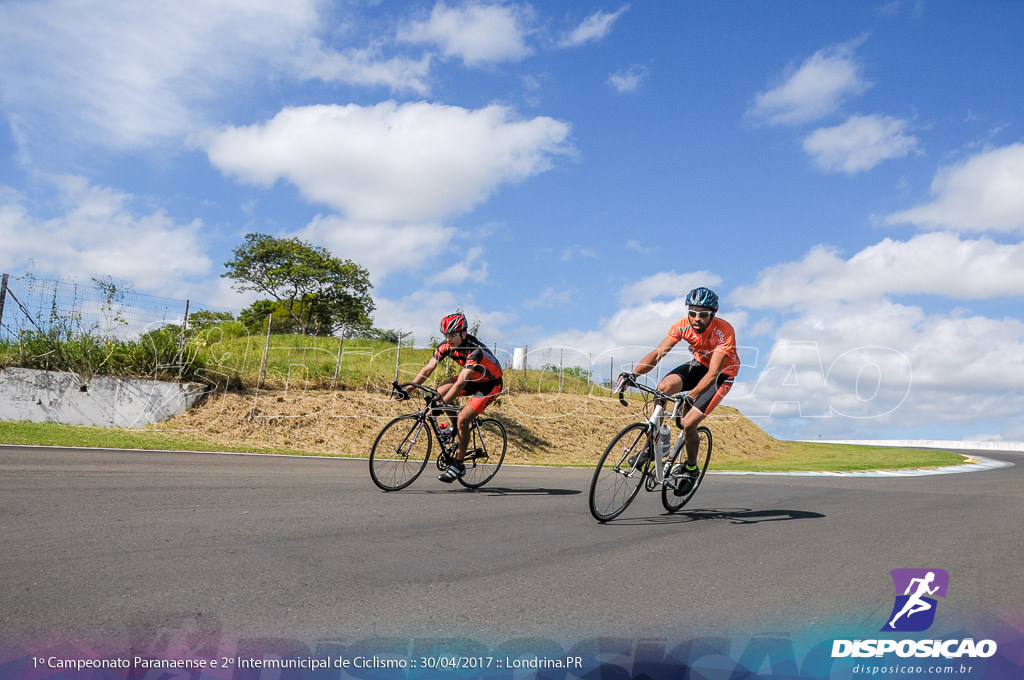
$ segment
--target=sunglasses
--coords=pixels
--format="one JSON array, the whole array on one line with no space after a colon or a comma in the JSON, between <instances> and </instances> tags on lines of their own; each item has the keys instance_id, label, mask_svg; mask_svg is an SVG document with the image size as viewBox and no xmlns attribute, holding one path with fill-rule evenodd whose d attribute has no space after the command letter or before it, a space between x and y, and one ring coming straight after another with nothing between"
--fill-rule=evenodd
<instances>
[{"instance_id":1,"label":"sunglasses","mask_svg":"<svg viewBox=\"0 0 1024 680\"><path fill-rule=\"evenodd\" d=\"M688 310L688 316L691 318L699 318L703 320L707 320L712 316L714 312L705 310L697 311L699 310Z\"/></svg>"}]
</instances>

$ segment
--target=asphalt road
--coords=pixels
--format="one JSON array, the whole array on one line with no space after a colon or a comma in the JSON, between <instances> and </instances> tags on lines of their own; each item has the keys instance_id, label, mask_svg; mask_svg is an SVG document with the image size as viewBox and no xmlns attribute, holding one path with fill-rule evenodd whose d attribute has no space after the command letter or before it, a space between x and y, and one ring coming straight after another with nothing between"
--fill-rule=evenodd
<instances>
[{"instance_id":1,"label":"asphalt road","mask_svg":"<svg viewBox=\"0 0 1024 680\"><path fill-rule=\"evenodd\" d=\"M144 648L165 643L259 638L298 641L437 637L455 634L492 644L515 639L578 640L601 635L664 636L752 635L840 625L877 632L893 605L892 568L943 568L952 576L941 618L947 628L1016 617L1024 610L1024 537L1024 454L983 453L1016 465L988 471L905 478L709 476L691 504L674 516L663 512L658 495L643 493L618 521L601 526L587 512L589 470L505 467L487 488L472 492L425 475L406 491L384 494L371 483L364 460L206 454L0 447L0 641L22 645L59 641L93 644L116 641Z\"/></svg>"}]
</instances>

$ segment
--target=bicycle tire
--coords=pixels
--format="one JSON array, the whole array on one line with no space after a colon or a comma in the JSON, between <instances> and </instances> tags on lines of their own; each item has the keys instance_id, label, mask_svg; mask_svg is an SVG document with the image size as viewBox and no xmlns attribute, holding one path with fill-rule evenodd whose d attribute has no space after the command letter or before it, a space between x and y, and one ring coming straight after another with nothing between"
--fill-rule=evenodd
<instances>
[{"instance_id":1,"label":"bicycle tire","mask_svg":"<svg viewBox=\"0 0 1024 680\"><path fill-rule=\"evenodd\" d=\"M466 474L457 479L466 488L480 488L495 476L502 464L507 450L507 437L504 427L497 419L478 419L471 429L471 439L464 463L466 467Z\"/></svg>"},{"instance_id":2,"label":"bicycle tire","mask_svg":"<svg viewBox=\"0 0 1024 680\"><path fill-rule=\"evenodd\" d=\"M675 512L683 507L692 499L704 478L711 458L713 441L712 435L708 427L700 426L696 431L699 439L697 464L700 469L699 475L691 487L682 493L667 484L662 485L662 502L665 509L670 513ZM685 458L685 448L679 452L673 467L680 465Z\"/></svg>"},{"instance_id":3,"label":"bicycle tire","mask_svg":"<svg viewBox=\"0 0 1024 680\"><path fill-rule=\"evenodd\" d=\"M385 426L378 435L371 450L369 460L369 469L372 480L381 489L387 491L398 491L408 486L419 477L428 462L432 446L432 438L427 424L421 414L408 414L394 419Z\"/></svg>"},{"instance_id":4,"label":"bicycle tire","mask_svg":"<svg viewBox=\"0 0 1024 680\"><path fill-rule=\"evenodd\" d=\"M604 452L594 471L589 492L589 504L591 513L596 520L603 523L616 518L629 506L643 486L648 470L648 461L637 465L629 463L629 457L646 452L649 460L653 455L653 444L648 423L635 423L626 427L613 438Z\"/></svg>"}]
</instances>

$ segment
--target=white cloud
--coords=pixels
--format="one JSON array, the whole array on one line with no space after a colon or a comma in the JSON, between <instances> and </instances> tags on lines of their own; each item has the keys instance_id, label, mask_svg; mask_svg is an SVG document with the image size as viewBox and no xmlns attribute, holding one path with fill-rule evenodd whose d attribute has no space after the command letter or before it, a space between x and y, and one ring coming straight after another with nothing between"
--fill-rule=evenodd
<instances>
[{"instance_id":1,"label":"white cloud","mask_svg":"<svg viewBox=\"0 0 1024 680\"><path fill-rule=\"evenodd\" d=\"M931 184L932 202L889 215L885 221L890 224L910 223L922 226L973 231L1024 231L1024 144L1018 143L978 154L958 164L940 169Z\"/></svg>"},{"instance_id":2,"label":"white cloud","mask_svg":"<svg viewBox=\"0 0 1024 680\"><path fill-rule=\"evenodd\" d=\"M327 49L318 41L311 41L311 47L296 64L298 75L305 79L317 79L327 82L339 82L360 86L385 86L396 92L409 91L421 95L427 94L430 90L428 78L431 64L431 55L424 55L416 60L401 57L383 58L378 48L373 47L336 50Z\"/></svg>"},{"instance_id":3,"label":"white cloud","mask_svg":"<svg viewBox=\"0 0 1024 680\"><path fill-rule=\"evenodd\" d=\"M52 0L27 3L0 4L0 64L5 75L0 82L0 99L24 134L39 138L70 131L76 140L133 147L183 135L203 123L203 110L196 104L220 99L231 84L246 83L266 69L277 69L290 59L296 44L317 27L316 0L282 3L271 0L183 0L172 3L141 3L130 0Z\"/></svg>"},{"instance_id":4,"label":"white cloud","mask_svg":"<svg viewBox=\"0 0 1024 680\"><path fill-rule=\"evenodd\" d=\"M714 289L721 284L721 277L706 271L679 274L674 271L657 273L624 287L620 294L620 303L625 305L640 304L659 299L684 299L690 290L702 286ZM679 308L680 317L685 309L685 305Z\"/></svg>"},{"instance_id":5,"label":"white cloud","mask_svg":"<svg viewBox=\"0 0 1024 680\"><path fill-rule=\"evenodd\" d=\"M680 273L671 271L658 273L623 286L619 296L619 308L608 318L602 319L594 329L572 329L548 336L536 343L538 347L564 347L573 349L577 354L594 356L595 365L602 365L611 357L617 362L634 362L660 343L671 325L685 316L685 297L692 288L702 285L717 286L722 282L720 276L705 271ZM745 322L745 314L732 312L729 316L729 322L741 327ZM672 359L665 359L666 364L677 358L681 360L687 355L684 347L675 351Z\"/></svg>"},{"instance_id":6,"label":"white cloud","mask_svg":"<svg viewBox=\"0 0 1024 680\"><path fill-rule=\"evenodd\" d=\"M608 35L617 19L630 8L626 5L613 13L598 11L588 17L557 43L561 47L574 47L601 40Z\"/></svg>"},{"instance_id":7,"label":"white cloud","mask_svg":"<svg viewBox=\"0 0 1024 680\"><path fill-rule=\"evenodd\" d=\"M773 347L746 364L728 402L777 436L792 438L879 436L879 432L907 432L926 425L931 438L943 438L936 426L978 426L979 412L996 423L1010 421L1024 404L1024 324L1015 318L993 319L956 308L956 301L1000 297L1019 300L1024 289L1024 243L1001 244L988 239L963 239L954 234L937 232L918 235L906 241L886 239L845 259L827 247L815 247L802 260L762 270L754 285L735 289L729 299L747 307L790 312L772 331ZM918 306L897 303L895 296L938 295L948 311L933 314ZM1007 432L986 432L987 436L1006 436Z\"/></svg>"},{"instance_id":8,"label":"white cloud","mask_svg":"<svg viewBox=\"0 0 1024 680\"><path fill-rule=\"evenodd\" d=\"M168 297L181 294L181 290L167 290L168 281L208 275L211 265L203 241L203 224L197 220L187 224L179 224L160 211L139 215L131 209L132 197L109 188L92 186L80 177L57 177L60 191L59 216L50 218L34 217L18 202L0 203L0 270L28 268L35 274L63 279L105 277L129 281L136 290L153 292Z\"/></svg>"},{"instance_id":9,"label":"white cloud","mask_svg":"<svg viewBox=\"0 0 1024 680\"><path fill-rule=\"evenodd\" d=\"M464 253L459 250L452 251L458 260L445 269L430 277L431 285L459 285L468 280L478 284L487 280L488 272L488 261L481 259L484 252L482 247L477 246Z\"/></svg>"},{"instance_id":10,"label":"white cloud","mask_svg":"<svg viewBox=\"0 0 1024 680\"><path fill-rule=\"evenodd\" d=\"M727 401L774 435L789 438L843 437L890 438L885 432L910 432L924 427L930 438L942 439L941 427L977 427L980 420L1015 423L1024 401L1024 324L1015 319L998 320L956 311L930 315L920 308L880 299L853 304L825 302L779 326L773 347L756 362L747 363Z\"/></svg>"},{"instance_id":11,"label":"white cloud","mask_svg":"<svg viewBox=\"0 0 1024 680\"><path fill-rule=\"evenodd\" d=\"M548 286L535 298L523 301L523 307L529 310L541 308L551 309L557 307L562 307L567 305L572 302L578 291L570 288L557 289L552 286Z\"/></svg>"},{"instance_id":12,"label":"white cloud","mask_svg":"<svg viewBox=\"0 0 1024 680\"><path fill-rule=\"evenodd\" d=\"M398 299L375 297L374 325L379 328L398 329L412 333L416 347L426 347L431 337L440 337L438 326L442 317L461 309L466 315L471 326L480 323L479 338L490 346L507 337L507 325L515 318L507 313L484 310L471 299L467 299L463 294L441 289L424 289Z\"/></svg>"},{"instance_id":13,"label":"white cloud","mask_svg":"<svg viewBox=\"0 0 1024 680\"><path fill-rule=\"evenodd\" d=\"M608 79L608 84L616 91L621 94L636 91L647 76L647 69L641 65L636 65L625 70L616 72L610 75Z\"/></svg>"},{"instance_id":14,"label":"white cloud","mask_svg":"<svg viewBox=\"0 0 1024 680\"><path fill-rule=\"evenodd\" d=\"M466 211L487 199L501 184L515 182L549 169L553 155L568 153L568 124L546 117L515 121L509 108L494 105L477 110L426 103L398 104L390 100L373 106L313 106L285 109L265 124L230 128L207 134L202 141L214 166L246 182L267 186L282 178L294 183L306 199L331 206L355 222L429 221Z\"/></svg>"},{"instance_id":15,"label":"white cloud","mask_svg":"<svg viewBox=\"0 0 1024 680\"><path fill-rule=\"evenodd\" d=\"M1018 265L1024 261L1024 243L1000 244L988 239L965 240L952 233L936 232L916 236L906 241L887 239L866 248L845 261L834 249L817 245L800 261L777 265L763 270L753 285L740 287L734 290L731 299L744 307L777 309L798 308L833 301L863 301L878 300L885 296L922 294L943 295L957 300L986 299L1001 296L1019 296L1024 289L1024 269Z\"/></svg>"},{"instance_id":16,"label":"white cloud","mask_svg":"<svg viewBox=\"0 0 1024 680\"><path fill-rule=\"evenodd\" d=\"M391 274L401 271L423 271L430 261L444 252L455 233L455 229L436 223L400 223L396 224L349 221L335 216L319 216L294 235L304 240L321 245L329 250L333 256L352 260L367 269L375 286Z\"/></svg>"},{"instance_id":17,"label":"white cloud","mask_svg":"<svg viewBox=\"0 0 1024 680\"><path fill-rule=\"evenodd\" d=\"M907 121L880 115L853 116L839 126L818 129L804 140L803 147L814 159L817 166L826 171L853 174L869 170L885 160L906 156L918 147L918 141L914 136L906 134Z\"/></svg>"},{"instance_id":18,"label":"white cloud","mask_svg":"<svg viewBox=\"0 0 1024 680\"><path fill-rule=\"evenodd\" d=\"M818 51L796 69L790 68L781 84L770 90L757 94L749 114L770 124L800 124L819 119L837 110L847 96L864 93L872 85L862 77L860 64L855 59L854 50L861 41L854 41Z\"/></svg>"},{"instance_id":19,"label":"white cloud","mask_svg":"<svg viewBox=\"0 0 1024 680\"><path fill-rule=\"evenodd\" d=\"M419 44L428 44L437 46L445 56L457 57L470 66L499 62L518 62L533 52L526 42L532 18L528 9L498 4L471 3L461 7L450 7L443 2L437 2L427 20L410 22L398 30L397 40Z\"/></svg>"},{"instance_id":20,"label":"white cloud","mask_svg":"<svg viewBox=\"0 0 1024 680\"><path fill-rule=\"evenodd\" d=\"M591 248L577 244L576 244L564 249L561 256L561 261L567 261L580 258L588 258L592 259L597 257L597 252Z\"/></svg>"}]
</instances>

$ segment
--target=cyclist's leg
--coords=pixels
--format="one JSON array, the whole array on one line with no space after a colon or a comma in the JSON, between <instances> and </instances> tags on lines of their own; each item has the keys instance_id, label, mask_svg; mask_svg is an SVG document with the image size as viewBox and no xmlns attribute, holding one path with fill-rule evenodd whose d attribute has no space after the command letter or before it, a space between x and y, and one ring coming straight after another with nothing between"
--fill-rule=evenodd
<instances>
[{"instance_id":1,"label":"cyclist's leg","mask_svg":"<svg viewBox=\"0 0 1024 680\"><path fill-rule=\"evenodd\" d=\"M488 405L497 399L503 385L499 380L486 383L467 383L462 395L473 395L459 413L457 426L458 436L458 451L456 455L457 460L462 461L465 457L471 436L471 427L474 420L481 415Z\"/></svg>"},{"instance_id":2,"label":"cyclist's leg","mask_svg":"<svg viewBox=\"0 0 1024 680\"><path fill-rule=\"evenodd\" d=\"M707 367L694 359L674 368L659 384L659 389L668 394L674 394L694 388L707 373ZM702 404L696 402L694 407L689 408L677 420L677 424L683 432L687 459L687 463L692 466L696 463L699 443L699 439L696 433L696 428L706 415L706 411Z\"/></svg>"},{"instance_id":3,"label":"cyclist's leg","mask_svg":"<svg viewBox=\"0 0 1024 680\"><path fill-rule=\"evenodd\" d=\"M717 379L715 389L706 390L695 402L693 406L682 416L680 425L684 433L687 457L687 463L691 466L697 463L699 444L698 426L717 406L731 389L733 382L732 377L721 374Z\"/></svg>"}]
</instances>

